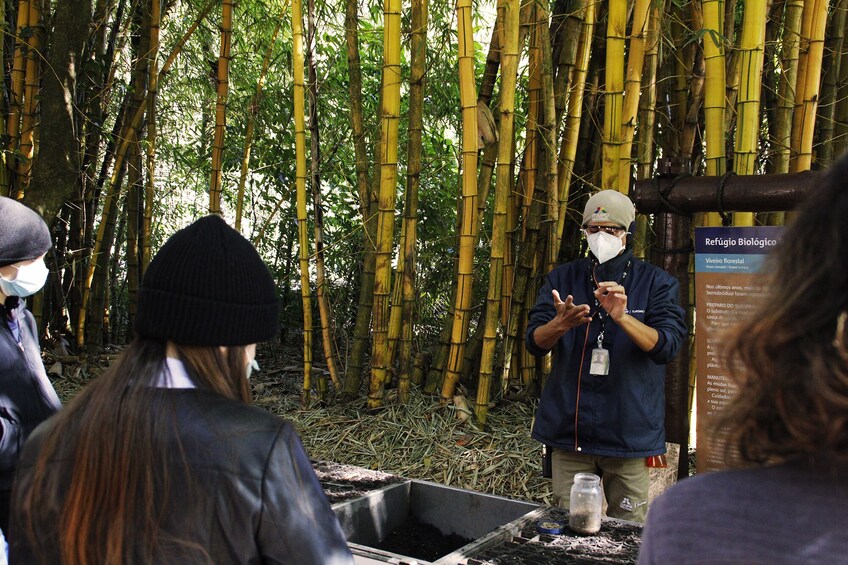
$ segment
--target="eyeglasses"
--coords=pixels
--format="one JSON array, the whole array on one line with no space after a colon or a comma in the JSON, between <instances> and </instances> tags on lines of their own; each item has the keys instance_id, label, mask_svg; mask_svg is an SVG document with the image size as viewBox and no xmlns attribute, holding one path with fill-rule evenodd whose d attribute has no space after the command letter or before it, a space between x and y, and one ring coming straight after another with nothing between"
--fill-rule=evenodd
<instances>
[{"instance_id":1,"label":"eyeglasses","mask_svg":"<svg viewBox=\"0 0 848 565\"><path fill-rule=\"evenodd\" d=\"M596 234L602 231L608 234L616 236L620 236L625 232L625 228L620 227L616 226L602 226L590 225L588 226L584 226L583 230L588 234Z\"/></svg>"}]
</instances>

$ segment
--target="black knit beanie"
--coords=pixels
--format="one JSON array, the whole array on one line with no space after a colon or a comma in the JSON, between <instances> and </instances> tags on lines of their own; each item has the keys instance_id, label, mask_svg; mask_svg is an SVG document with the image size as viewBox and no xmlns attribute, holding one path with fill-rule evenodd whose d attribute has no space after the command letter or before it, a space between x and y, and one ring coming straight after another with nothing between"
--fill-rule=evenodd
<instances>
[{"instance_id":1,"label":"black knit beanie","mask_svg":"<svg viewBox=\"0 0 848 565\"><path fill-rule=\"evenodd\" d=\"M0 196L0 267L36 258L47 252L52 245L50 232L47 225L39 214L16 200Z\"/></svg>"},{"instance_id":2,"label":"black knit beanie","mask_svg":"<svg viewBox=\"0 0 848 565\"><path fill-rule=\"evenodd\" d=\"M138 298L138 309L134 324L136 333L142 336L169 340L183 345L212 346L244 345L265 341L273 337L279 326L278 301L274 281L268 269L251 243L217 216L211 215L200 219L171 236L152 260L144 275Z\"/></svg>"}]
</instances>

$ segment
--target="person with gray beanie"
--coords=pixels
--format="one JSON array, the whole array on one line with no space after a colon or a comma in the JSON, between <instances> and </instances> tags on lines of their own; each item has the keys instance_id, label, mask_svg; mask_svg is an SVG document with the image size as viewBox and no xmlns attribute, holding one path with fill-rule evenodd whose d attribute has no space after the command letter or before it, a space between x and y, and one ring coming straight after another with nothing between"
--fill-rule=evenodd
<instances>
[{"instance_id":1,"label":"person with gray beanie","mask_svg":"<svg viewBox=\"0 0 848 565\"><path fill-rule=\"evenodd\" d=\"M0 196L0 317L2 321L0 325L0 529L8 533L10 497L18 458L25 440L36 427L60 408L60 401L46 373L42 360L35 319L22 299L39 291L45 283L48 273L44 258L52 243L48 226L37 213L14 199Z\"/></svg>"},{"instance_id":2,"label":"person with gray beanie","mask_svg":"<svg viewBox=\"0 0 848 565\"><path fill-rule=\"evenodd\" d=\"M679 282L660 268L635 258L629 234L635 220L635 207L627 196L611 189L592 194L585 206L582 224L590 256L560 265L546 276L530 315L525 338L528 351L539 357L553 352L552 368L536 413L532 434L550 453L554 497L561 506L568 508L575 473L592 473L602 476L608 516L639 522L646 520L649 485L649 465L658 466L665 452L664 417L664 388L665 366L675 356L687 334L684 311L679 305Z\"/></svg>"},{"instance_id":3,"label":"person with gray beanie","mask_svg":"<svg viewBox=\"0 0 848 565\"><path fill-rule=\"evenodd\" d=\"M284 420L251 404L249 377L255 367L256 344L271 339L278 330L278 299L273 277L253 246L218 216L206 216L174 234L154 257L142 279L135 322L136 338L107 371L89 384L69 405L34 431L24 449L13 494L9 560L15 563L80 565L84 563L171 563L348 565L354 561L340 526L293 426Z\"/></svg>"}]
</instances>

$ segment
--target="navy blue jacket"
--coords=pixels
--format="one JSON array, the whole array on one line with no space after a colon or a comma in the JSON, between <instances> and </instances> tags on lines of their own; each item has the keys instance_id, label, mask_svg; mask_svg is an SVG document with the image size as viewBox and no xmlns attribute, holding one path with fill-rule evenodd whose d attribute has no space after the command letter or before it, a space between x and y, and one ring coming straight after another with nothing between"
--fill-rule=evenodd
<instances>
[{"instance_id":1,"label":"navy blue jacket","mask_svg":"<svg viewBox=\"0 0 848 565\"><path fill-rule=\"evenodd\" d=\"M531 435L546 445L587 454L618 457L641 457L665 453L664 398L665 365L673 358L687 334L684 311L678 304L679 283L659 267L634 258L631 249L621 255L598 266L595 258L586 258L560 265L548 274L529 316L526 338L527 350L538 356L549 353L534 342L533 332L556 316L551 290L557 289L563 301L570 293L576 305L589 304L594 316L591 323L571 329L560 338L553 348L552 372L543 391ZM621 281L627 293L627 313L657 331L659 336L656 346L647 353L638 348L624 331L596 305L592 270L596 265L594 277L598 282ZM609 374L605 376L590 375L589 366L602 324L604 328L604 348L610 352Z\"/></svg>"},{"instance_id":2,"label":"navy blue jacket","mask_svg":"<svg viewBox=\"0 0 848 565\"><path fill-rule=\"evenodd\" d=\"M22 299L16 308L8 309L0 302L0 491L11 491L15 465L26 439L36 427L59 409L60 401L47 375L42 362L35 321L31 313L25 309ZM17 342L9 325L9 318L20 328L20 346Z\"/></svg>"}]
</instances>

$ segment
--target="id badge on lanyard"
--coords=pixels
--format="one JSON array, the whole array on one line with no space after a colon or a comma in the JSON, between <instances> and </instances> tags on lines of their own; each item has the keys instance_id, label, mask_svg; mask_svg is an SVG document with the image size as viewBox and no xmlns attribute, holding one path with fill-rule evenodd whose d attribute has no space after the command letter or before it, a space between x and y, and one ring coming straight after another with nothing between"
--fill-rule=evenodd
<instances>
[{"instance_id":1,"label":"id badge on lanyard","mask_svg":"<svg viewBox=\"0 0 848 565\"><path fill-rule=\"evenodd\" d=\"M592 350L589 374L597 376L605 376L609 375L610 359L609 351L603 347L603 332L601 332L598 337L597 346Z\"/></svg>"}]
</instances>

